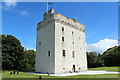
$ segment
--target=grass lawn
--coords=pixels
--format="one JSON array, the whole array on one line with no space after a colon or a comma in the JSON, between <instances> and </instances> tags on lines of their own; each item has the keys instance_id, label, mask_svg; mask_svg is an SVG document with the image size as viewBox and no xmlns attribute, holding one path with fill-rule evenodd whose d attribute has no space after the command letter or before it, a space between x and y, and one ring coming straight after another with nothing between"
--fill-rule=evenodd
<instances>
[{"instance_id":1,"label":"grass lawn","mask_svg":"<svg viewBox=\"0 0 120 80\"><path fill-rule=\"evenodd\" d=\"M120 73L120 67L100 67L96 68L89 68L89 70L101 70L114 71L119 71Z\"/></svg>"},{"instance_id":2,"label":"grass lawn","mask_svg":"<svg viewBox=\"0 0 120 80\"><path fill-rule=\"evenodd\" d=\"M9 71L3 71L3 76L1 77L6 78L39 78L37 77L42 76L46 78L118 78L118 75L114 74L109 74L95 75L83 75L69 76L61 77L55 76L41 75L31 74L23 72L21 72L17 75L12 75L8 74L11 72Z\"/></svg>"},{"instance_id":3,"label":"grass lawn","mask_svg":"<svg viewBox=\"0 0 120 80\"><path fill-rule=\"evenodd\" d=\"M31 74L23 72L21 72L17 75L12 75L8 74L11 72L9 71L3 71L2 77L4 78L36 78L36 80L39 76L43 76L45 79L45 80L49 79L50 80L49 78L54 78L57 80L66 80L68 77L69 79L67 80L71 79L77 78L75 79L80 78L84 78L81 80L87 80L87 79L90 80L91 77L91 80L99 80L95 78L106 78L104 79L100 79L103 80L119 80L117 79L111 79L114 78L118 78L118 74L107 74L93 75L81 75L71 76L59 77L55 76L41 75ZM117 68L119 67L100 67L98 68L91 68L88 70L104 70L115 71L119 71ZM6 79L3 79L3 80L7 80ZM11 79L7 79L8 80L9 80ZM86 79L84 79L85 77ZM23 79L19 79L21 80ZM52 80L54 79L50 79Z\"/></svg>"}]
</instances>

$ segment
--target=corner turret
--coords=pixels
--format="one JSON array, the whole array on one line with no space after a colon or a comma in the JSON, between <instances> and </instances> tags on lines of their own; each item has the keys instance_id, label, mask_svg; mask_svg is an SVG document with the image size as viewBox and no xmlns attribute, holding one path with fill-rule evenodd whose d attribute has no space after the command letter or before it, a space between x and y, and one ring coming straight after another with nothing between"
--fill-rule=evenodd
<instances>
[{"instance_id":1,"label":"corner turret","mask_svg":"<svg viewBox=\"0 0 120 80\"><path fill-rule=\"evenodd\" d=\"M54 9L51 8L51 9L44 13L44 19L46 19L52 14L54 14Z\"/></svg>"}]
</instances>

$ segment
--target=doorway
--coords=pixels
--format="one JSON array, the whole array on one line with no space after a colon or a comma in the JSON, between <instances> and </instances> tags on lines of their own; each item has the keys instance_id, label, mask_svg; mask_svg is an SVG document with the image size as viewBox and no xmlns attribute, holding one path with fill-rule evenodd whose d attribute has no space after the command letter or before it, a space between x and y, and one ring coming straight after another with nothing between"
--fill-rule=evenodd
<instances>
[{"instance_id":1,"label":"doorway","mask_svg":"<svg viewBox=\"0 0 120 80\"><path fill-rule=\"evenodd\" d=\"M75 65L73 65L73 70L75 73Z\"/></svg>"}]
</instances>

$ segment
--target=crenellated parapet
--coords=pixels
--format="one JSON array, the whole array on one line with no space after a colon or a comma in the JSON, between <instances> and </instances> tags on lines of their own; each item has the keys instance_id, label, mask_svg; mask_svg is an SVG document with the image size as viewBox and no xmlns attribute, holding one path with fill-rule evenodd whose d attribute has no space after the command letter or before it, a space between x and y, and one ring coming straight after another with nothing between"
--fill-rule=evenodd
<instances>
[{"instance_id":1,"label":"crenellated parapet","mask_svg":"<svg viewBox=\"0 0 120 80\"><path fill-rule=\"evenodd\" d=\"M79 23L76 19L76 18L71 19L66 17L63 15L58 13L54 13L54 11L55 10L51 9L49 11L44 14L44 18L43 21L39 22L38 25L37 30L38 30L46 26L47 25L51 24L49 23L54 23L55 22L59 23L63 25L65 25L72 28L76 29L83 32L85 31L85 29L84 25Z\"/></svg>"},{"instance_id":2,"label":"crenellated parapet","mask_svg":"<svg viewBox=\"0 0 120 80\"><path fill-rule=\"evenodd\" d=\"M78 30L84 32L84 27L83 29L84 25L82 23L80 26L75 24L72 24L71 22L64 20L56 19L54 20L58 23L60 23L67 26Z\"/></svg>"}]
</instances>

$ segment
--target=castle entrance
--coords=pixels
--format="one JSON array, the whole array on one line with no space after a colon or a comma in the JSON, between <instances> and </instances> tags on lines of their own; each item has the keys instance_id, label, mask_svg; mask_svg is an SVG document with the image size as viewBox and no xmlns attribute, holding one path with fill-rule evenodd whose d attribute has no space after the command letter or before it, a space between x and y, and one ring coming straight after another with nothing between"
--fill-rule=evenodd
<instances>
[{"instance_id":1,"label":"castle entrance","mask_svg":"<svg viewBox=\"0 0 120 80\"><path fill-rule=\"evenodd\" d=\"M75 73L75 65L73 65L73 70Z\"/></svg>"}]
</instances>

